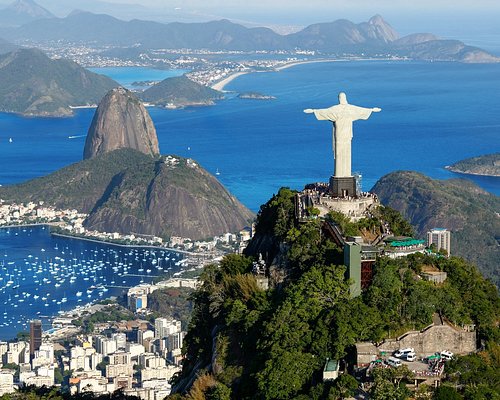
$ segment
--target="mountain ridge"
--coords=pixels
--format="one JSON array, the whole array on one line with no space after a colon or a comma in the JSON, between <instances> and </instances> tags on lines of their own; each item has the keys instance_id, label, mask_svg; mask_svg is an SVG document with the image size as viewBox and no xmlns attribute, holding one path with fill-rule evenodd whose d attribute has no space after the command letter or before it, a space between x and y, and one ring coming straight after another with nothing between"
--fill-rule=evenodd
<instances>
[{"instance_id":1,"label":"mountain ridge","mask_svg":"<svg viewBox=\"0 0 500 400\"><path fill-rule=\"evenodd\" d=\"M40 50L36 49L21 48L12 52L0 56L0 110L33 116L67 116L73 113L71 106L80 106L97 104L107 91L120 84L107 77L90 72L72 61L63 59L52 60Z\"/></svg>"},{"instance_id":2,"label":"mountain ridge","mask_svg":"<svg viewBox=\"0 0 500 400\"><path fill-rule=\"evenodd\" d=\"M347 20L337 20L332 22L310 25L298 32L282 36L268 28L247 28L226 19L200 23L163 23L139 20L123 21L105 14L93 14L86 11L64 17L34 21L16 29L4 29L0 36L14 40L57 40L64 36L65 40L80 42L91 41L101 45L128 46L139 43L146 48L180 48L251 51L260 50L292 50L296 48L339 54L348 53L360 54L365 53L396 52L402 56L420 59L441 59L436 47L447 50L445 60L453 60L465 62L498 62L500 59L478 48L468 46L461 42L459 48L453 42L441 41L437 47L433 40L420 41L420 49L414 49L402 37L378 14L368 21L357 24Z\"/></svg>"},{"instance_id":3,"label":"mountain ridge","mask_svg":"<svg viewBox=\"0 0 500 400\"><path fill-rule=\"evenodd\" d=\"M472 182L465 179L434 180L420 173L409 171L396 171L382 177L371 190L379 196L381 202L399 211L416 229L420 237L425 237L428 230L437 227L443 227L451 230L451 252L477 264L484 275L492 279L496 285L500 286L500 278L498 268L498 259L500 259L499 235L500 229L500 218L497 213L500 208L500 198L483 190Z\"/></svg>"}]
</instances>

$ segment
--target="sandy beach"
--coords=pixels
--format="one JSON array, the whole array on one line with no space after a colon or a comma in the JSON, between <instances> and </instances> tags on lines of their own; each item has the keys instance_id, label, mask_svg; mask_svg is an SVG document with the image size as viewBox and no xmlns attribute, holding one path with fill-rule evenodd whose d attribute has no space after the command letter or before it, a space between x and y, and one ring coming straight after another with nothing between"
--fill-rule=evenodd
<instances>
[{"instance_id":1,"label":"sandy beach","mask_svg":"<svg viewBox=\"0 0 500 400\"><path fill-rule=\"evenodd\" d=\"M256 72L274 72L283 70L292 67L299 65L305 64L325 62L331 62L348 61L350 60L328 59L319 59L317 60L306 60L290 62L280 66L268 71L251 71L237 72L228 76L227 77L211 86L212 89L220 91L223 91L225 86L238 77L249 73Z\"/></svg>"},{"instance_id":2,"label":"sandy beach","mask_svg":"<svg viewBox=\"0 0 500 400\"><path fill-rule=\"evenodd\" d=\"M249 73L250 71L246 72L239 72L232 74L220 81L211 86L211 88L215 90L222 91L226 85L236 78L242 75Z\"/></svg>"}]
</instances>

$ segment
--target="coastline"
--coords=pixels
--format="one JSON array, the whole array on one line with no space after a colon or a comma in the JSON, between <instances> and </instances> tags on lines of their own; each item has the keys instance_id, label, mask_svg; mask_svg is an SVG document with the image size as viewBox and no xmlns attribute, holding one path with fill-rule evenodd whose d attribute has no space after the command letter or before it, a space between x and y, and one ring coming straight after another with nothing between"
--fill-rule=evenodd
<instances>
[{"instance_id":1,"label":"coastline","mask_svg":"<svg viewBox=\"0 0 500 400\"><path fill-rule=\"evenodd\" d=\"M251 72L252 71L245 71L243 72L242 71L231 74L222 80L218 82L211 86L212 89L220 91L223 91L225 86L238 77L247 74Z\"/></svg>"},{"instance_id":2,"label":"coastline","mask_svg":"<svg viewBox=\"0 0 500 400\"><path fill-rule=\"evenodd\" d=\"M89 238L82 236L78 236L72 235L53 232L50 232L51 235L65 238L79 240L83 240L100 244L105 244L127 248L144 248L161 250L173 252L190 256L199 257L205 257L207 254L191 252L184 250L172 248L158 246L148 245L129 245L111 242L111 241L100 240L93 238ZM24 224L6 225L0 226L0 229L20 228L27 227L48 226L46 227L57 226L50 223L31 223L29 224Z\"/></svg>"},{"instance_id":3,"label":"coastline","mask_svg":"<svg viewBox=\"0 0 500 400\"><path fill-rule=\"evenodd\" d=\"M445 169L451 172L456 173L463 175L468 175L479 176L495 178L500 178L500 175L488 174L482 173L468 172L452 168L453 167L446 166Z\"/></svg>"},{"instance_id":4,"label":"coastline","mask_svg":"<svg viewBox=\"0 0 500 400\"><path fill-rule=\"evenodd\" d=\"M231 82L235 79L243 75L251 73L273 72L277 72L299 65L315 63L334 62L346 62L352 60L344 59L318 59L316 60L305 60L293 61L282 65L273 69L266 71L242 71L231 74L222 80L218 82L211 86L212 89L220 91L223 91L225 86Z\"/></svg>"},{"instance_id":5,"label":"coastline","mask_svg":"<svg viewBox=\"0 0 500 400\"><path fill-rule=\"evenodd\" d=\"M100 240L93 238L89 238L81 236L76 236L72 235L53 232L50 232L51 235L65 238L79 240L83 240L100 244L104 244L121 247L128 248L143 248L161 250L168 251L191 256L206 256L201 253L196 253L190 252L183 250L158 246L148 245L131 245L116 243L110 241Z\"/></svg>"}]
</instances>

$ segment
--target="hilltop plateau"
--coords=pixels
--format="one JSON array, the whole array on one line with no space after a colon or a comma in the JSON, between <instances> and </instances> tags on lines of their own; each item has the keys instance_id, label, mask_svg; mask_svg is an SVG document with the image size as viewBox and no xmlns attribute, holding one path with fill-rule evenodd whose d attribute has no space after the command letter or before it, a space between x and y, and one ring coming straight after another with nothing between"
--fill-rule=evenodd
<instances>
[{"instance_id":1,"label":"hilltop plateau","mask_svg":"<svg viewBox=\"0 0 500 400\"><path fill-rule=\"evenodd\" d=\"M437 227L444 227L452 231L451 253L462 257L478 265L483 274L493 280L495 284L500 285L498 262L500 258L500 218L498 212L500 208L500 198L483 190L470 181L464 179L440 180L434 180L416 172L398 171L389 174L381 178L371 190L379 196L381 202L399 211L416 229L419 236L424 237L429 229Z\"/></svg>"}]
</instances>

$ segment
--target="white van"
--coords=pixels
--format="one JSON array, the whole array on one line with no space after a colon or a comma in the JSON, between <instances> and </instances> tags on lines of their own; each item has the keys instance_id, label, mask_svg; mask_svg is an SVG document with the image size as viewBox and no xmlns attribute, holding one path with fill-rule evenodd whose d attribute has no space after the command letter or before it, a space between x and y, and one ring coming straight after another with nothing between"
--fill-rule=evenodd
<instances>
[{"instance_id":1,"label":"white van","mask_svg":"<svg viewBox=\"0 0 500 400\"><path fill-rule=\"evenodd\" d=\"M398 367L402 365L401 361L398 359L393 357L389 357L386 361L387 364L392 367Z\"/></svg>"},{"instance_id":2,"label":"white van","mask_svg":"<svg viewBox=\"0 0 500 400\"><path fill-rule=\"evenodd\" d=\"M414 353L405 353L401 358L406 361L411 362L416 361L416 354Z\"/></svg>"},{"instance_id":3,"label":"white van","mask_svg":"<svg viewBox=\"0 0 500 400\"><path fill-rule=\"evenodd\" d=\"M395 357L400 357L398 358L405 356L406 354L413 353L414 355L414 348L405 348L403 349L397 350L394 354Z\"/></svg>"},{"instance_id":4,"label":"white van","mask_svg":"<svg viewBox=\"0 0 500 400\"><path fill-rule=\"evenodd\" d=\"M452 352L445 350L440 353L442 359L448 361L452 359L454 354Z\"/></svg>"}]
</instances>

